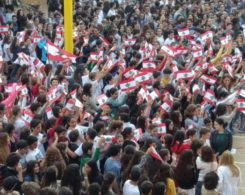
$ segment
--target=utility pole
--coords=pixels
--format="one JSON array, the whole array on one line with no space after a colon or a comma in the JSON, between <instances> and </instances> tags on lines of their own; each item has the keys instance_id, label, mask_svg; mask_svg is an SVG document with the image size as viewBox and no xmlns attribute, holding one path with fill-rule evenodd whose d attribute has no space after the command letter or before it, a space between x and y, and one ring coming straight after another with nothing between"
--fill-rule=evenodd
<instances>
[{"instance_id":1,"label":"utility pole","mask_svg":"<svg viewBox=\"0 0 245 195\"><path fill-rule=\"evenodd\" d=\"M65 50L71 53L73 53L73 0L64 0L64 36Z\"/></svg>"}]
</instances>

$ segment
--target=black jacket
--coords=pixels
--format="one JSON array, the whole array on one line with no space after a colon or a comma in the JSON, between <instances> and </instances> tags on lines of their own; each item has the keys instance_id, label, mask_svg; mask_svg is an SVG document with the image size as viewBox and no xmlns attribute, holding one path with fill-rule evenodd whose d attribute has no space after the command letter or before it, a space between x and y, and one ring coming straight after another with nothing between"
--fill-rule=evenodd
<instances>
[{"instance_id":1,"label":"black jacket","mask_svg":"<svg viewBox=\"0 0 245 195\"><path fill-rule=\"evenodd\" d=\"M210 140L211 146L215 153L219 153L217 154L220 155L226 150L231 150L232 148L232 135L229 131L225 130L224 133L225 134L219 134L217 130L215 130L215 131L211 133ZM221 137L224 136L223 138Z\"/></svg>"}]
</instances>

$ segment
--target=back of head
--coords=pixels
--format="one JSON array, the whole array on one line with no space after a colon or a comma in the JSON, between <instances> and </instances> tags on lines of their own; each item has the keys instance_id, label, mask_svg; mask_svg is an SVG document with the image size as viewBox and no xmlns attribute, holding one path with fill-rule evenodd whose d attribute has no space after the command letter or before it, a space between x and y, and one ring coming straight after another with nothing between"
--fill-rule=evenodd
<instances>
[{"instance_id":1,"label":"back of head","mask_svg":"<svg viewBox=\"0 0 245 195\"><path fill-rule=\"evenodd\" d=\"M136 166L133 166L130 173L130 177L132 181L137 182L139 179L141 175L140 168Z\"/></svg>"},{"instance_id":2,"label":"back of head","mask_svg":"<svg viewBox=\"0 0 245 195\"><path fill-rule=\"evenodd\" d=\"M151 193L153 186L152 182L151 182L148 180L144 181L143 181L140 186L140 191L142 195L147 195Z\"/></svg>"},{"instance_id":3,"label":"back of head","mask_svg":"<svg viewBox=\"0 0 245 195\"><path fill-rule=\"evenodd\" d=\"M19 161L21 158L19 154L15 153L10 153L6 160L6 165L10 167L14 167L14 166L18 165Z\"/></svg>"},{"instance_id":4,"label":"back of head","mask_svg":"<svg viewBox=\"0 0 245 195\"><path fill-rule=\"evenodd\" d=\"M6 177L3 181L3 185L2 183L3 187L3 189L7 192L12 192L10 191L18 190L19 184L18 186L19 180L18 181L17 177L13 176L8 176L10 177Z\"/></svg>"},{"instance_id":5,"label":"back of head","mask_svg":"<svg viewBox=\"0 0 245 195\"><path fill-rule=\"evenodd\" d=\"M46 187L42 188L39 194L40 195L57 195L57 193L55 189L50 187Z\"/></svg>"},{"instance_id":6,"label":"back of head","mask_svg":"<svg viewBox=\"0 0 245 195\"><path fill-rule=\"evenodd\" d=\"M58 191L58 195L73 195L71 190L67 187L61 186L63 187L60 187Z\"/></svg>"},{"instance_id":7,"label":"back of head","mask_svg":"<svg viewBox=\"0 0 245 195\"><path fill-rule=\"evenodd\" d=\"M101 189L100 185L97 183L93 183L89 186L88 191L88 195L100 195Z\"/></svg>"},{"instance_id":8,"label":"back of head","mask_svg":"<svg viewBox=\"0 0 245 195\"><path fill-rule=\"evenodd\" d=\"M165 186L164 182L159 182L155 183L153 187L152 194L150 195L164 195L165 193L166 186Z\"/></svg>"},{"instance_id":9,"label":"back of head","mask_svg":"<svg viewBox=\"0 0 245 195\"><path fill-rule=\"evenodd\" d=\"M203 182L205 189L209 190L213 190L217 187L219 178L217 174L218 173L212 172L207 173L204 177L204 184Z\"/></svg>"},{"instance_id":10,"label":"back of head","mask_svg":"<svg viewBox=\"0 0 245 195\"><path fill-rule=\"evenodd\" d=\"M21 187L23 194L28 195L35 195L39 194L40 190L40 186L35 182L24 182Z\"/></svg>"}]
</instances>

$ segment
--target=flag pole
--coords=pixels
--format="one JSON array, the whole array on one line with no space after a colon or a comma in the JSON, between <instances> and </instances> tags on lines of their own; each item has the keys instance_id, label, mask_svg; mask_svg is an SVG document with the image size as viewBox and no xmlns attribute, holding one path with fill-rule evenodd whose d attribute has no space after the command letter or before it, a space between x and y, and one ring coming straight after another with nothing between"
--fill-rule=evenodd
<instances>
[{"instance_id":1,"label":"flag pole","mask_svg":"<svg viewBox=\"0 0 245 195\"><path fill-rule=\"evenodd\" d=\"M65 50L69 52L73 53L73 0L64 0L64 36Z\"/></svg>"}]
</instances>

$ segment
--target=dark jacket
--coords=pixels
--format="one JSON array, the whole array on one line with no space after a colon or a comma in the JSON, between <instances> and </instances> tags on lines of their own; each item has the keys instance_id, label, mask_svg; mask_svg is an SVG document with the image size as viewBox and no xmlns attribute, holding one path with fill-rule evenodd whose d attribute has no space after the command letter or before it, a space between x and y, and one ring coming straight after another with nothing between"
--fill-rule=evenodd
<instances>
[{"instance_id":1,"label":"dark jacket","mask_svg":"<svg viewBox=\"0 0 245 195\"><path fill-rule=\"evenodd\" d=\"M232 148L232 135L229 131L225 130L224 133L218 133L218 132L216 129L215 131L211 133L210 140L211 146L214 151L220 155L226 150L231 150Z\"/></svg>"},{"instance_id":2,"label":"dark jacket","mask_svg":"<svg viewBox=\"0 0 245 195\"><path fill-rule=\"evenodd\" d=\"M182 172L178 174L176 171L175 174L176 179L175 180L178 186L183 189L187 189L186 190L194 188L195 185L197 180L196 176L196 174L197 176L196 171L194 166L187 166L186 169L181 171Z\"/></svg>"}]
</instances>

